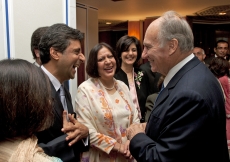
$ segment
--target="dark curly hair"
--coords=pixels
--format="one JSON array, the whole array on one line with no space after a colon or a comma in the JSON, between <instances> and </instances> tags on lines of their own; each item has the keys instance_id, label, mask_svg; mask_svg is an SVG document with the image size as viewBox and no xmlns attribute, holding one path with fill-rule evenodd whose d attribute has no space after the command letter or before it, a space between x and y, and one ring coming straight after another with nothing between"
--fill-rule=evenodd
<instances>
[{"instance_id":1,"label":"dark curly hair","mask_svg":"<svg viewBox=\"0 0 230 162\"><path fill-rule=\"evenodd\" d=\"M100 43L94 46L91 50L87 61L86 70L87 74L91 77L96 78L100 77L98 71L98 63L97 59L98 53L103 47L107 48L112 54L114 57L116 61L116 72L118 72L120 68L118 67L120 67L118 59L114 51L111 46L103 42L101 43Z\"/></svg>"},{"instance_id":2,"label":"dark curly hair","mask_svg":"<svg viewBox=\"0 0 230 162\"><path fill-rule=\"evenodd\" d=\"M54 118L52 109L52 105L51 92L49 80L45 73L41 69L37 67L25 60L18 59L12 60L0 60L0 122L0 139L10 138L17 137L22 137L26 138L37 132L45 129L51 126L53 122Z\"/></svg>"},{"instance_id":3,"label":"dark curly hair","mask_svg":"<svg viewBox=\"0 0 230 162\"><path fill-rule=\"evenodd\" d=\"M139 61L141 57L142 53L142 48L140 42L136 37L132 36L124 35L126 36L121 37L118 41L116 45L116 50L117 58L118 56L120 63L120 67L122 62L121 56L122 52L127 51L130 45L133 43L136 45L137 51L137 57L136 61L135 61L133 66L136 67L140 66L139 65Z\"/></svg>"},{"instance_id":4,"label":"dark curly hair","mask_svg":"<svg viewBox=\"0 0 230 162\"><path fill-rule=\"evenodd\" d=\"M216 57L212 59L210 64L209 67L209 68L214 75L218 78L226 75L229 76L229 62L225 59L221 57Z\"/></svg>"}]
</instances>

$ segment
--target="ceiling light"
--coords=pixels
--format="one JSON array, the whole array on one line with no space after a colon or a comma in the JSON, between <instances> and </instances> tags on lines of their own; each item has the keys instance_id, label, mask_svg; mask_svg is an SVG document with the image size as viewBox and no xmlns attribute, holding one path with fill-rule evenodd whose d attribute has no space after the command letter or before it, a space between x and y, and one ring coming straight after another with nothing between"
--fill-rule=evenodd
<instances>
[{"instance_id":1,"label":"ceiling light","mask_svg":"<svg viewBox=\"0 0 230 162\"><path fill-rule=\"evenodd\" d=\"M110 25L112 23L110 22L106 22L107 25Z\"/></svg>"},{"instance_id":2,"label":"ceiling light","mask_svg":"<svg viewBox=\"0 0 230 162\"><path fill-rule=\"evenodd\" d=\"M220 12L219 15L226 15L226 12Z\"/></svg>"}]
</instances>

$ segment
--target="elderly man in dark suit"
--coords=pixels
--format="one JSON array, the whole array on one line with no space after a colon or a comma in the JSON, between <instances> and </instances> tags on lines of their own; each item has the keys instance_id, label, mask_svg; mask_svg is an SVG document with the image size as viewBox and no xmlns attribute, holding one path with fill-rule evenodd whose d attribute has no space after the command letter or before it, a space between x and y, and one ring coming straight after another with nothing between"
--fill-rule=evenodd
<instances>
[{"instance_id":1,"label":"elderly man in dark suit","mask_svg":"<svg viewBox=\"0 0 230 162\"><path fill-rule=\"evenodd\" d=\"M173 11L168 11L161 17L151 23L146 32L143 44L145 46L141 57L150 60L151 70L158 72L165 76L163 84L163 88L155 102L154 108L150 115L147 124L133 124L127 130L127 136L130 141L129 149L136 160L142 162L202 162L206 161L225 162L229 161L228 151L226 139L226 127L224 97L220 85L217 80L207 67L192 54L193 44L193 34L191 29L185 19ZM202 82L206 84L198 84Z\"/></svg>"},{"instance_id":2,"label":"elderly man in dark suit","mask_svg":"<svg viewBox=\"0 0 230 162\"><path fill-rule=\"evenodd\" d=\"M50 26L44 34L39 44L40 56L42 63L41 69L46 73L50 80L54 109L55 119L53 125L49 128L37 134L39 147L42 147L46 154L52 156L56 156L60 158L66 162L76 162L80 160L80 154L81 152L89 149L89 144L87 140L88 133L89 131L87 127L80 123L71 115L67 115L66 112L69 114L74 114L73 106L72 106L70 93L63 85L64 81L75 78L76 67L79 67L81 63L85 61L85 58L81 51L81 40L83 39L83 35L79 30L71 28L64 24L55 24Z\"/></svg>"}]
</instances>

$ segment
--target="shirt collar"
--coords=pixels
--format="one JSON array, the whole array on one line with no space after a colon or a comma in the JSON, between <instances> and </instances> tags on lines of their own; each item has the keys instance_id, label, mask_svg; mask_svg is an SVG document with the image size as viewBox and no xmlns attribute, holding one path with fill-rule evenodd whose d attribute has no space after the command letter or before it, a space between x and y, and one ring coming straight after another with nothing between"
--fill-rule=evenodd
<instances>
[{"instance_id":1,"label":"shirt collar","mask_svg":"<svg viewBox=\"0 0 230 162\"><path fill-rule=\"evenodd\" d=\"M38 67L42 66L40 65L35 61L34 64L35 65Z\"/></svg>"},{"instance_id":2,"label":"shirt collar","mask_svg":"<svg viewBox=\"0 0 230 162\"><path fill-rule=\"evenodd\" d=\"M42 65L41 68L47 75L48 76L56 91L58 91L61 85L61 84L58 79L54 76Z\"/></svg>"},{"instance_id":3,"label":"shirt collar","mask_svg":"<svg viewBox=\"0 0 230 162\"><path fill-rule=\"evenodd\" d=\"M215 57L219 57L216 55L215 53ZM226 56L223 58L226 59Z\"/></svg>"},{"instance_id":4,"label":"shirt collar","mask_svg":"<svg viewBox=\"0 0 230 162\"><path fill-rule=\"evenodd\" d=\"M188 62L193 58L196 57L192 54L191 54L177 64L171 69L170 70L166 76L164 80L164 87L166 87L169 82L176 73Z\"/></svg>"}]
</instances>

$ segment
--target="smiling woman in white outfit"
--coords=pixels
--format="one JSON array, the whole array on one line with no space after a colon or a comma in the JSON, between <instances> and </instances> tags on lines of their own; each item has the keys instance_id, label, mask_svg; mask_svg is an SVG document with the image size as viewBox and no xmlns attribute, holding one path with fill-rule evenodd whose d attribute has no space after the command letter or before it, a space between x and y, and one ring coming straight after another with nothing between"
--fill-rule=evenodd
<instances>
[{"instance_id":1,"label":"smiling woman in white outfit","mask_svg":"<svg viewBox=\"0 0 230 162\"><path fill-rule=\"evenodd\" d=\"M86 70L90 78L81 84L78 89L75 101L76 105L76 109L78 116L78 120L84 124L89 128L91 148L89 152L83 153L81 161L99 162L106 161L122 162L133 161L128 148L129 142L126 137L126 128L133 123L139 123L138 113L133 104L128 87L122 82L114 79L114 75L118 67L118 60L110 46L104 43L98 44L91 50L87 64Z\"/></svg>"}]
</instances>

